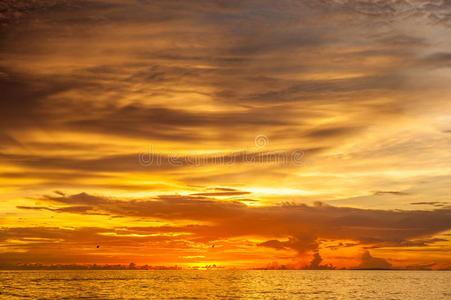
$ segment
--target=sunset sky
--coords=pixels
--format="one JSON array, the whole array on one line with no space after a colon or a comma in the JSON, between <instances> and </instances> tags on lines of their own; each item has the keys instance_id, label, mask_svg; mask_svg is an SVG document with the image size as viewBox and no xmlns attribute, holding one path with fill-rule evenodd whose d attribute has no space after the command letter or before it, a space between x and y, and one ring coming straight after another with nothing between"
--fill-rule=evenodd
<instances>
[{"instance_id":1,"label":"sunset sky","mask_svg":"<svg viewBox=\"0 0 451 300\"><path fill-rule=\"evenodd\" d=\"M228 268L259 268L264 267L319 268L331 265L338 268L451 268L451 2L447 0L128 0L8 0L0 2L0 266L20 264L117 264L202 266L214 264Z\"/></svg>"}]
</instances>

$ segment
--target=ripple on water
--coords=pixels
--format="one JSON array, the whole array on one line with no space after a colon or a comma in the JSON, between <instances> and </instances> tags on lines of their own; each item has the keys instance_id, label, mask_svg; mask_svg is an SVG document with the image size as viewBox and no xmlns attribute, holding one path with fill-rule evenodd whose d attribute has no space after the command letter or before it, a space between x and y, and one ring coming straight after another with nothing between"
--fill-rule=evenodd
<instances>
[{"instance_id":1,"label":"ripple on water","mask_svg":"<svg viewBox=\"0 0 451 300\"><path fill-rule=\"evenodd\" d=\"M450 273L442 271L300 271L249 271L231 270L209 271L174 271L154 270L150 271L128 270L65 270L63 271L0 271L0 299L164 299L288 299L292 298L313 299L348 299L352 298L391 299L449 299L451 295L449 280Z\"/></svg>"}]
</instances>

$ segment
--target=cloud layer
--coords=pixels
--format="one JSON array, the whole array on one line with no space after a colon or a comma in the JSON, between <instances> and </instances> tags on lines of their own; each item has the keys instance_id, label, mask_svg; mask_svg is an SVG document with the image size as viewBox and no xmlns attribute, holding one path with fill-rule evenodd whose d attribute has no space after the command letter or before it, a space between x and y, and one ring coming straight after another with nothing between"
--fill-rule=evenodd
<instances>
[{"instance_id":1,"label":"cloud layer","mask_svg":"<svg viewBox=\"0 0 451 300\"><path fill-rule=\"evenodd\" d=\"M447 1L423 0L228 1L216 0L157 1L87 0L63 1L6 1L0 3L0 196L1 256L3 261L52 262L44 254L54 242L69 249L54 259L63 262L125 262L150 246L167 252L167 256L140 257L140 261L170 262L227 261L232 265L263 266L272 261L310 267L371 265L376 258L387 259L392 266L425 265L448 267L449 197L450 167L450 49L451 4ZM93 253L89 247L100 237L112 247ZM226 246L207 250L207 244L219 240ZM281 163L281 154L298 163ZM151 152L154 164L141 161ZM119 250L127 255L115 256Z\"/></svg>"}]
</instances>

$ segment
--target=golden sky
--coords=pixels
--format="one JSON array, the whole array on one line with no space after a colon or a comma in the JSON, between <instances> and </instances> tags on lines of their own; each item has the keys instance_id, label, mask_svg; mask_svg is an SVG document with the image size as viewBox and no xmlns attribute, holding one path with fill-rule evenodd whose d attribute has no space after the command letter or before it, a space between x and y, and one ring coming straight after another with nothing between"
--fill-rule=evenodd
<instances>
[{"instance_id":1,"label":"golden sky","mask_svg":"<svg viewBox=\"0 0 451 300\"><path fill-rule=\"evenodd\" d=\"M304 268L341 267L351 268L451 268L451 153L451 3L443 0L331 0L317 1L283 0L183 0L66 0L20 1L8 0L0 2L0 266L32 263L55 264L121 264L178 265L187 267L210 265L244 268L275 267Z\"/></svg>"}]
</instances>

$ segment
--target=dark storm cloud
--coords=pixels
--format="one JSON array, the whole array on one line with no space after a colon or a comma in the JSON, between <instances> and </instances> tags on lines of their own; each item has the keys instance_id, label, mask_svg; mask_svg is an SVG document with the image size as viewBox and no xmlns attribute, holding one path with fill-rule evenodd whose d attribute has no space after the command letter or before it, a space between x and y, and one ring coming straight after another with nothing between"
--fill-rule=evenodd
<instances>
[{"instance_id":1,"label":"dark storm cloud","mask_svg":"<svg viewBox=\"0 0 451 300\"><path fill-rule=\"evenodd\" d=\"M356 268L361 269L389 269L393 266L392 265L384 259L382 258L373 257L368 250L362 256L362 260L360 265Z\"/></svg>"},{"instance_id":2,"label":"dark storm cloud","mask_svg":"<svg viewBox=\"0 0 451 300\"><path fill-rule=\"evenodd\" d=\"M188 111L163 108L151 108L133 105L119 108L104 112L100 110L91 118L81 119L64 124L70 129L108 134L139 137L152 139L153 138L165 140L201 140L205 138L199 130L207 128L217 129L235 127L246 127L271 126L275 127L290 124L292 121L290 115L295 114L284 108L275 108L271 111L264 109L250 109L244 112L212 113L197 113ZM287 115L287 119L283 120L275 117L274 112L278 110Z\"/></svg>"},{"instance_id":3,"label":"dark storm cloud","mask_svg":"<svg viewBox=\"0 0 451 300\"><path fill-rule=\"evenodd\" d=\"M415 18L422 17L434 23L439 22L449 24L451 16L451 4L447 1L420 0L412 1L393 1L389 0L375 1L366 0L362 1L358 0L329 0L325 1L321 1L319 5L326 8L333 9L338 9L342 11L354 12L369 17L374 17L383 18L388 22L400 17L407 18Z\"/></svg>"},{"instance_id":4,"label":"dark storm cloud","mask_svg":"<svg viewBox=\"0 0 451 300\"><path fill-rule=\"evenodd\" d=\"M2 92L0 104L0 113L2 117L0 120L0 125L2 129L9 128L15 128L25 126L32 126L39 123L40 119L42 118L37 110L40 108L40 100L48 95L61 91L64 87L56 84L44 87L40 87L33 83L33 78L27 78L18 74L12 74L8 72L5 76L0 78L0 88Z\"/></svg>"},{"instance_id":5,"label":"dark storm cloud","mask_svg":"<svg viewBox=\"0 0 451 300\"><path fill-rule=\"evenodd\" d=\"M23 54L35 61L53 56L66 55L81 59L90 57L74 46L66 53L49 51L53 44L60 45L70 37L80 41L90 39L88 31L74 29L80 26L94 26L87 20L91 17L102 21L95 26L119 26L123 23L133 28L123 34L129 45L127 50L111 46L109 40L118 38L110 31L106 31L99 41L93 39L93 47L108 56L119 57L118 64L97 62L93 66L73 69L70 76L58 74L50 75L39 74L39 70L26 74L14 69L17 65L9 64L0 83L4 100L0 108L1 126L6 129L52 127L70 131L174 141L200 140L204 138L198 129L226 129L230 127L281 127L295 124L299 115L313 117L316 110L314 100L329 102L334 96L350 102L353 93L410 89L402 72L393 72L393 68L377 70L371 74L349 79L287 79L282 77L288 73L307 74L312 71L349 70L355 69L357 50L346 61L346 52L323 62L320 55L312 55L312 49L340 44L350 25L346 21L332 18L331 23L342 23L344 32L337 34L333 27L318 23L317 18L337 14L351 14L368 10L376 14L394 13L410 8L411 4L398 5L388 1L380 3L344 1L340 2L303 3L292 1L235 2L213 1L142 1L130 3L118 1L7 1L3 3L4 18L37 18L50 31L39 33L29 48L19 42L29 43L32 38L25 33L34 26L21 24L23 32L2 47L2 52L9 55ZM184 95L188 93L197 93L221 102L231 103L247 108L243 111L198 112L138 103L123 105L117 104L125 97L136 95L146 99L162 96ZM362 59L378 55L409 57L409 53L400 52L399 44L387 49L378 49L373 52L361 52ZM166 27L162 32L154 31L135 32L135 24L146 25L163 21ZM293 111L291 106L267 107L268 103L308 101L310 106ZM358 34L347 45L372 43ZM430 61L446 60L448 56L442 54L426 59ZM413 43L414 37L405 36L395 40ZM377 107L366 107L368 114L377 113ZM295 59L297 52L307 55L305 60ZM157 48L158 43L178 46ZM175 89L174 86L189 86L191 89ZM192 64L204 64L209 68L199 68ZM79 96L61 95L71 91ZM382 43L389 45L394 40L384 41L382 36ZM186 43L181 40L182 36L188 36ZM92 99L105 99L106 104ZM374 39L381 41L381 37L376 34ZM432 11L437 4L429 4ZM425 10L424 6L411 8ZM50 39L56 34L59 40Z\"/></svg>"},{"instance_id":6,"label":"dark storm cloud","mask_svg":"<svg viewBox=\"0 0 451 300\"><path fill-rule=\"evenodd\" d=\"M396 74L384 74L386 75L374 76L368 76L359 78L324 80L317 80L299 81L293 85L281 90L270 91L252 96L250 99L257 101L274 101L274 99L279 99L282 101L298 101L315 99L318 94L321 101L321 93L325 93L329 96L334 95L338 96L345 93L356 92L375 89L389 89L402 88L404 79Z\"/></svg>"},{"instance_id":7,"label":"dark storm cloud","mask_svg":"<svg viewBox=\"0 0 451 300\"><path fill-rule=\"evenodd\" d=\"M75 171L73 178L81 177L79 172L95 173L100 172L124 172L129 171L156 172L169 171L184 168L188 168L212 166L231 166L235 164L263 165L268 164L276 165L282 167L293 167L300 166L304 163L306 158L313 156L325 148L312 148L310 149L296 149L276 151L247 151L235 152L213 153L209 155L202 155L162 154L157 152L153 152L153 149L148 149L139 153L126 154L122 155L107 155L102 157L90 159L86 158L34 155L30 154L20 155L0 153L0 161L12 163L34 169L40 172L34 172L35 175L40 175L46 178L56 178L42 170L54 170L58 171L71 170ZM62 174L63 177L71 177L67 174Z\"/></svg>"},{"instance_id":8,"label":"dark storm cloud","mask_svg":"<svg viewBox=\"0 0 451 300\"><path fill-rule=\"evenodd\" d=\"M85 206L73 206L61 208L55 208L57 209L47 207L33 206L35 207L23 206L18 206L16 207L20 209L31 210L46 210L54 212L58 212L65 213L63 212L72 213L89 214L89 212L92 208L93 207Z\"/></svg>"},{"instance_id":9,"label":"dark storm cloud","mask_svg":"<svg viewBox=\"0 0 451 300\"><path fill-rule=\"evenodd\" d=\"M95 18L99 15L99 11L106 13L108 9L121 7L113 1L109 1L67 0L42 0L38 1L30 0L4 0L0 5L0 13L1 11L0 23L4 28L7 26L12 26L26 22L33 22L37 19L45 20L46 21L57 20L61 22L82 22L90 21L92 22L101 20L103 18Z\"/></svg>"},{"instance_id":10,"label":"dark storm cloud","mask_svg":"<svg viewBox=\"0 0 451 300\"><path fill-rule=\"evenodd\" d=\"M314 138L320 139L323 138L330 138L348 135L359 130L358 128L348 127L332 127L334 128L330 128L316 129L314 130L309 133L308 134L309 137Z\"/></svg>"},{"instance_id":11,"label":"dark storm cloud","mask_svg":"<svg viewBox=\"0 0 451 300\"><path fill-rule=\"evenodd\" d=\"M74 105L66 99L52 100L48 99L57 96L62 93L79 89L88 90L97 85L92 82L81 80L67 76L62 76L58 77L37 75L15 72L8 69L0 69L6 75L0 78L0 88L2 91L0 105L0 128L5 131L14 130L40 128L48 128L61 122L61 118L70 119L74 112L71 108L81 114L86 111L86 107L78 106ZM69 107L63 107L64 100Z\"/></svg>"},{"instance_id":12,"label":"dark storm cloud","mask_svg":"<svg viewBox=\"0 0 451 300\"><path fill-rule=\"evenodd\" d=\"M316 250L318 249L319 244L317 240L317 236L310 233L304 232L306 233L301 233L293 237L290 237L287 241L271 240L258 244L258 246L268 247L280 250L285 249L292 249L297 251L301 255L309 251Z\"/></svg>"},{"instance_id":13,"label":"dark storm cloud","mask_svg":"<svg viewBox=\"0 0 451 300\"><path fill-rule=\"evenodd\" d=\"M443 207L451 204L448 202L429 201L423 201L425 202L413 202L409 204L414 205L428 205L436 207Z\"/></svg>"},{"instance_id":14,"label":"dark storm cloud","mask_svg":"<svg viewBox=\"0 0 451 300\"><path fill-rule=\"evenodd\" d=\"M447 242L450 240L439 238L431 238L429 239L417 239L410 241L391 242L387 242L382 245L384 246L389 247L426 247L438 242Z\"/></svg>"},{"instance_id":15,"label":"dark storm cloud","mask_svg":"<svg viewBox=\"0 0 451 300\"><path fill-rule=\"evenodd\" d=\"M307 245L300 240L306 240L307 236L303 233L309 232L309 239L313 245L317 238L344 239L354 240L366 244L408 246L410 240L432 235L451 229L450 209L441 209L430 211L403 211L375 210L327 206L285 205L278 206L254 207L235 201L219 201L203 196L161 196L155 199L148 200L144 199L125 201L82 193L69 196L46 196L43 200L56 204L74 207L74 213L85 213L75 207L91 206L90 212L96 212L122 216L145 218L154 218L164 220L176 220L207 221L213 224L209 227L202 227L202 232L196 233L208 239L250 235L273 237L281 237L292 236L287 242L275 240L271 240L261 245L276 248L288 247L302 252L300 245ZM431 242L431 240L425 240L419 244Z\"/></svg>"},{"instance_id":16,"label":"dark storm cloud","mask_svg":"<svg viewBox=\"0 0 451 300\"><path fill-rule=\"evenodd\" d=\"M86 172L80 171L78 172L73 170L69 173L63 170L57 171L58 170L44 171L36 171L26 170L28 171L16 172L0 172L0 178L18 179L23 178L23 179L38 178L44 178L50 181L56 181L60 180L70 184L70 180L76 179L89 178L109 178L110 176L98 173L94 173L88 174Z\"/></svg>"},{"instance_id":17,"label":"dark storm cloud","mask_svg":"<svg viewBox=\"0 0 451 300\"><path fill-rule=\"evenodd\" d=\"M0 107L0 113L3 117L0 121L0 125L5 131L21 129L23 130L40 128L47 130L54 128L75 132L100 133L108 135L175 141L202 140L206 138L203 134L205 127L218 130L233 127L247 128L252 127L282 127L288 125L294 125L299 112L292 111L290 107L274 106L269 110L265 108L248 108L240 112L197 112L181 109L174 109L165 107L145 106L141 104L132 104L123 106L90 102L78 102L65 96L58 99L60 94L79 90L86 94L96 95L106 92L107 87L102 83L85 76L58 77L40 76L7 72L7 78L1 78L0 82L3 92ZM115 98L119 100L125 88L120 84L114 92L119 94ZM5 135L5 141L14 141L14 137ZM285 114L285 119L278 118L276 113ZM150 82L140 74L140 81ZM305 111L304 116L313 116L314 114Z\"/></svg>"},{"instance_id":18,"label":"dark storm cloud","mask_svg":"<svg viewBox=\"0 0 451 300\"><path fill-rule=\"evenodd\" d=\"M250 192L240 191L227 191L223 192L211 192L195 193L190 195L197 196L238 196L243 195L250 194Z\"/></svg>"},{"instance_id":19,"label":"dark storm cloud","mask_svg":"<svg viewBox=\"0 0 451 300\"><path fill-rule=\"evenodd\" d=\"M426 57L420 60L420 65L423 65L428 67L443 68L447 68L451 67L451 53L449 52L442 52L440 53L436 53L429 55Z\"/></svg>"},{"instance_id":20,"label":"dark storm cloud","mask_svg":"<svg viewBox=\"0 0 451 300\"><path fill-rule=\"evenodd\" d=\"M408 195L410 194L405 192L399 191L376 191L375 190L374 195L383 196L381 195L385 195L389 194L387 195L404 196Z\"/></svg>"}]
</instances>

